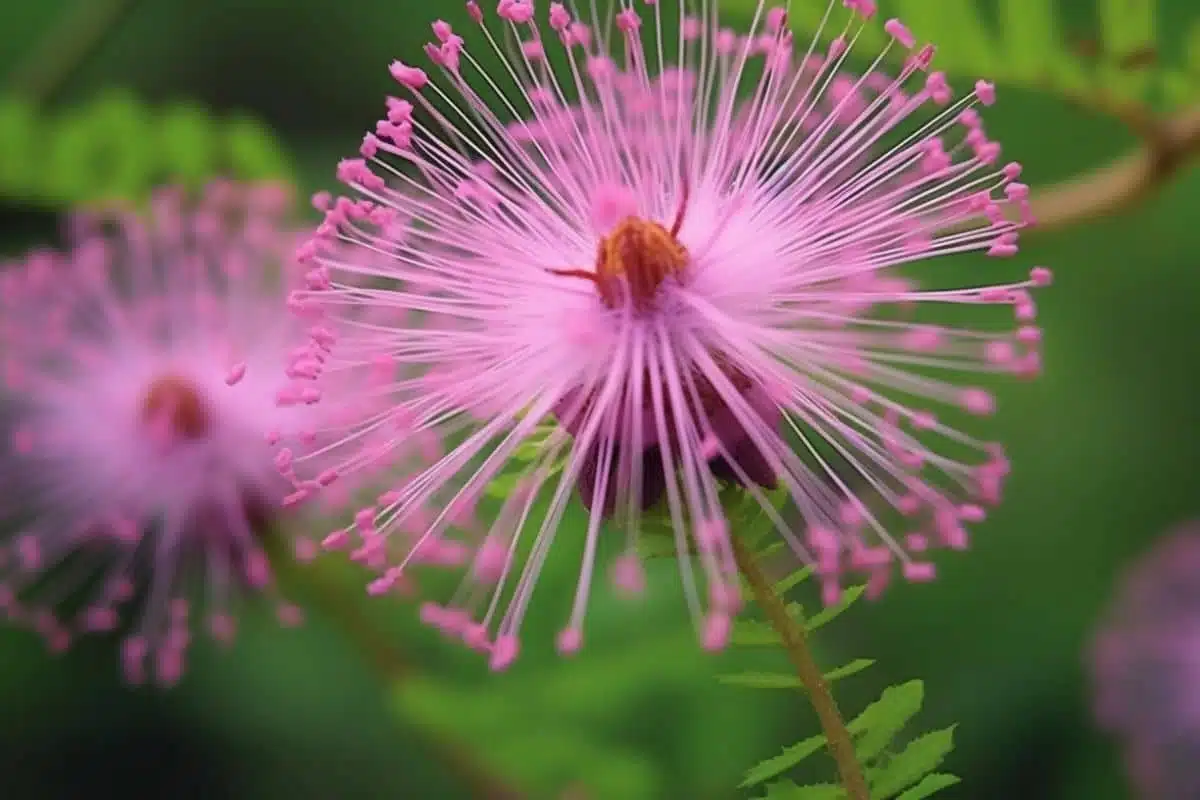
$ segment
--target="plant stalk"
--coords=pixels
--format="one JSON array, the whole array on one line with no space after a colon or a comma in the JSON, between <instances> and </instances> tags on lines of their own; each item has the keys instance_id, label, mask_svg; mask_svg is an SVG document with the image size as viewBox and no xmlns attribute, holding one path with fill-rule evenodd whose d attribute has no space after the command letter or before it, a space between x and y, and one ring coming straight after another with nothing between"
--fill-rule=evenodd
<instances>
[{"instance_id":1,"label":"plant stalk","mask_svg":"<svg viewBox=\"0 0 1200 800\"><path fill-rule=\"evenodd\" d=\"M734 536L732 540L735 559L739 570L750 586L756 600L772 626L780 636L801 684L807 692L826 739L829 752L836 764L841 782L850 800L870 800L868 786L861 767L855 755L853 743L828 684L813 657L807 642L807 634L803 626L788 614L784 601L774 589L772 581L763 571L754 555L738 537Z\"/></svg>"}]
</instances>

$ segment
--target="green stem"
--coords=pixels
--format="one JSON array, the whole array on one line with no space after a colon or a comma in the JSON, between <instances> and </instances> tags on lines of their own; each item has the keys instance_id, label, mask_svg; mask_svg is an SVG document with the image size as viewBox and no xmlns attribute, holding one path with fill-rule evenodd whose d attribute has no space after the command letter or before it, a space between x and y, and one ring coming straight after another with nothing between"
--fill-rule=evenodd
<instances>
[{"instance_id":1,"label":"green stem","mask_svg":"<svg viewBox=\"0 0 1200 800\"><path fill-rule=\"evenodd\" d=\"M401 651L366 618L360 605L349 598L317 568L303 571L304 581L322 610L332 619L340 633L349 640L370 664L385 684L391 684L415 677L417 670ZM520 800L529 796L510 786L507 781L476 759L472 753L457 742L433 731L425 730L424 734L432 752L452 775L466 785L472 797L484 800Z\"/></svg>"},{"instance_id":2,"label":"green stem","mask_svg":"<svg viewBox=\"0 0 1200 800\"><path fill-rule=\"evenodd\" d=\"M828 684L814 659L807 643L807 634L803 626L790 615L783 600L775 590L771 581L759 565L753 553L735 536L733 540L734 554L739 570L750 586L756 600L772 626L780 636L801 684L807 692L826 739L829 751L837 766L841 782L848 794L850 800L870 800L868 786L855 754L852 741Z\"/></svg>"},{"instance_id":3,"label":"green stem","mask_svg":"<svg viewBox=\"0 0 1200 800\"><path fill-rule=\"evenodd\" d=\"M56 26L40 41L36 43L32 51L10 74L6 86L7 90L38 103L47 104L67 82L74 73L98 48L109 35L137 4L137 0L77 0L73 7L64 13Z\"/></svg>"}]
</instances>

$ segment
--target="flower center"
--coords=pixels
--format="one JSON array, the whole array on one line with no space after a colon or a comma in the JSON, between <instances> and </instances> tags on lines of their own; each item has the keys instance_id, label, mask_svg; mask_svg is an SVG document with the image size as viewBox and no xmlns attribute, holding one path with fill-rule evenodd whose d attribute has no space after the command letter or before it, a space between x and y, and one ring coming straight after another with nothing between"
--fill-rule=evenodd
<instances>
[{"instance_id":1,"label":"flower center","mask_svg":"<svg viewBox=\"0 0 1200 800\"><path fill-rule=\"evenodd\" d=\"M593 282L602 301L611 309L629 301L638 312L652 309L660 286L669 277L680 278L689 262L689 254L678 238L687 208L689 193L686 182L683 187L679 208L669 230L661 224L635 216L626 217L599 243L594 271L582 269L550 269L551 274L581 278Z\"/></svg>"},{"instance_id":2,"label":"flower center","mask_svg":"<svg viewBox=\"0 0 1200 800\"><path fill-rule=\"evenodd\" d=\"M623 293L637 310L644 310L652 306L660 285L669 277L678 277L688 262L688 252L678 241L673 233L657 223L630 216L619 223L609 235L601 239L598 249L596 265L597 289L603 301L611 308L620 304Z\"/></svg>"},{"instance_id":3,"label":"flower center","mask_svg":"<svg viewBox=\"0 0 1200 800\"><path fill-rule=\"evenodd\" d=\"M166 375L155 380L146 391L142 407L142 419L148 423L163 425L167 432L180 439L196 440L207 434L211 426L211 415L199 388L191 380L175 375Z\"/></svg>"}]
</instances>

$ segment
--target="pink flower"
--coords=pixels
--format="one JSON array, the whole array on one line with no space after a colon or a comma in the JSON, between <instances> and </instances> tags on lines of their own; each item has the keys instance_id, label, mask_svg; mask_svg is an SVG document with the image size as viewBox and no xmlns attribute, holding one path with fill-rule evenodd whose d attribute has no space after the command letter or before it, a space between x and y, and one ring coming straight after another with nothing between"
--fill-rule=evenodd
<instances>
[{"instance_id":1,"label":"pink flower","mask_svg":"<svg viewBox=\"0 0 1200 800\"><path fill-rule=\"evenodd\" d=\"M960 100L900 22L883 23L890 42L865 76L844 71L850 43L874 20L871 2L832 3L828 25L844 32L827 47L795 47L783 10L759 4L755 29L744 37L717 26L715 4L704 0L697 17L673 17L656 4L623 8L614 20L578 20L558 2L540 22L528 0L504 0L493 17L467 3L481 30L463 36L436 22L430 70L398 63L391 68L404 93L338 174L355 196L319 202L327 217L304 254L331 282L298 302L336 337L331 351L349 365L387 359L395 366L390 402L417 430L451 437L452 449L361 517L374 541L408 527L429 508L444 508L391 548L392 565L373 586L404 576L424 542L457 542L472 555L465 586L449 606L426 605L426 620L489 651L496 669L511 663L537 577L556 535L584 537L585 555L560 650L578 649L602 539L625 541L611 571L619 587L635 589L643 583L634 549L649 515L663 509L682 555L685 590L708 647L722 647L739 604L728 520L719 493L723 485L739 485L799 555L815 565L831 600L848 572L866 575L874 593L896 566L912 581L932 578L928 549L966 547L966 530L998 496L1009 466L1000 447L957 430L965 415L988 415L996 403L981 380L988 375L1031 376L1039 371L1039 334L1029 288L1049 282L1046 269L1007 281L979 263L962 262L922 275L919 262L960 252L1010 257L1029 212L1018 164L1001 165L976 108L994 101L994 88L981 81ZM453 532L456 509L471 506L504 470L523 469L494 524ZM495 73L481 74L482 54L513 35L523 43ZM576 491L590 511L585 531L560 529L565 505ZM364 307L394 315L393 323L368 329L344 320ZM804 519L804 532L791 531L769 489L785 496ZM677 42L684 53L678 65L644 42ZM894 79L878 69L885 59L900 65ZM514 458L534 442L533 461Z\"/></svg>"},{"instance_id":2,"label":"pink flower","mask_svg":"<svg viewBox=\"0 0 1200 800\"><path fill-rule=\"evenodd\" d=\"M176 192L159 193L145 221L131 213L78 214L72 221L72 246L67 252L36 251L0 272L0 364L3 368L4 512L22 525L0 553L0 611L42 633L53 650L65 648L74 634L128 628L122 651L127 679L171 684L178 679L196 620L223 643L234 635L233 609L242 593L265 594L276 603L282 623L299 623L300 611L279 597L262 539L287 506L293 488L279 474L273 442L292 435L317 444L332 406L279 405L276 398L287 385L278 371L305 328L284 308L284 288L299 275L293 253L305 234L284 227L292 201L289 191L274 187L243 188L215 183L193 208ZM295 538L297 557L315 556L316 542Z\"/></svg>"},{"instance_id":3,"label":"pink flower","mask_svg":"<svg viewBox=\"0 0 1200 800\"><path fill-rule=\"evenodd\" d=\"M1125 748L1127 766L1141 796L1159 798L1200 797L1200 769L1195 765L1200 754L1200 596L1195 579L1200 569L1200 524L1192 523L1177 530L1132 566L1117 592L1108 615L1093 643L1090 662L1097 720L1102 727L1120 738Z\"/></svg>"}]
</instances>

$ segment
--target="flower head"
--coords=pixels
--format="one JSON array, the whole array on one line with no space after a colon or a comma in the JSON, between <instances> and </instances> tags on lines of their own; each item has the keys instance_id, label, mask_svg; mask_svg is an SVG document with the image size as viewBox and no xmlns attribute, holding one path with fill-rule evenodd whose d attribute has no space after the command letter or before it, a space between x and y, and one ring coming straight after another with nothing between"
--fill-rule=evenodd
<instances>
[{"instance_id":1,"label":"flower head","mask_svg":"<svg viewBox=\"0 0 1200 800\"><path fill-rule=\"evenodd\" d=\"M0 273L0 358L5 439L3 509L18 531L0 550L0 611L40 632L54 650L63 649L76 633L126 628L122 657L127 678L172 683L180 676L195 617L221 642L234 636L234 607L243 592L267 593L277 605L281 622L296 624L301 613L275 591L264 538L295 492L279 472L273 441L292 435L319 443L321 420L334 406L278 405L280 389L289 390L279 370L304 327L284 307L285 288L297 277L294 249L307 233L285 227L291 193L275 186L248 188L214 183L198 203L170 190L157 193L147 218L116 210L74 216L69 250L33 252ZM317 543L296 537L295 555L310 559Z\"/></svg>"},{"instance_id":2,"label":"flower head","mask_svg":"<svg viewBox=\"0 0 1200 800\"><path fill-rule=\"evenodd\" d=\"M1200 796L1200 773L1195 764L1200 752L1200 596L1194 579L1200 566L1200 524L1192 523L1179 529L1132 566L1119 588L1106 619L1093 644L1090 661L1097 722L1119 737L1125 747L1129 772L1144 797L1167 798Z\"/></svg>"},{"instance_id":3,"label":"flower head","mask_svg":"<svg viewBox=\"0 0 1200 800\"><path fill-rule=\"evenodd\" d=\"M390 71L404 91L339 175L355 196L317 199L327 218L303 253L319 286L296 300L337 336L331 351L343 368L390 362L392 407L416 430L437 432L452 445L441 458L362 514L363 533L378 542L431 507L445 509L402 538L376 588L404 574L425 543L456 541L471 554L467 584L450 606L425 606L427 620L486 649L498 669L511 662L537 576L555 536L581 536L586 541L576 596L559 643L564 653L578 649L605 526L626 543L612 570L619 587L642 583L635 547L649 514L665 513L683 561L684 586L708 647L722 646L739 599L722 486L741 486L799 555L815 565L830 599L847 573L865 574L877 592L895 566L912 581L933 576L924 552L935 546L966 547L965 524L983 519L983 506L997 501L1008 466L1001 449L957 429L964 416L991 414L995 400L976 380L986 374L1033 375L1040 366L1031 287L1049 282L1048 271L988 283L984 266L958 264L940 280L913 267L930 258L974 251L999 258L1012 256L1029 211L1017 164L1001 164L976 108L994 102L994 88L982 81L958 101L925 48L896 20L878 23L870 0L832 2L814 44L797 46L783 10L760 3L748 36L719 27L715 1L683 3L677 17L655 3L621 2L615 20L578 17L562 3L551 3L544 19L529 0L502 0L493 15L468 2L475 29L462 35L440 20L426 51L439 76L397 61ZM539 444L493 524L468 526L456 540L451 522L534 442ZM862 75L847 70L851 45L882 24L885 44ZM590 513L585 531L560 530L565 504L577 493ZM343 321L348 309L389 310L392 324L367 328ZM782 494L805 521L800 532L785 523L774 497ZM476 48L495 51L503 66L487 74Z\"/></svg>"}]
</instances>

